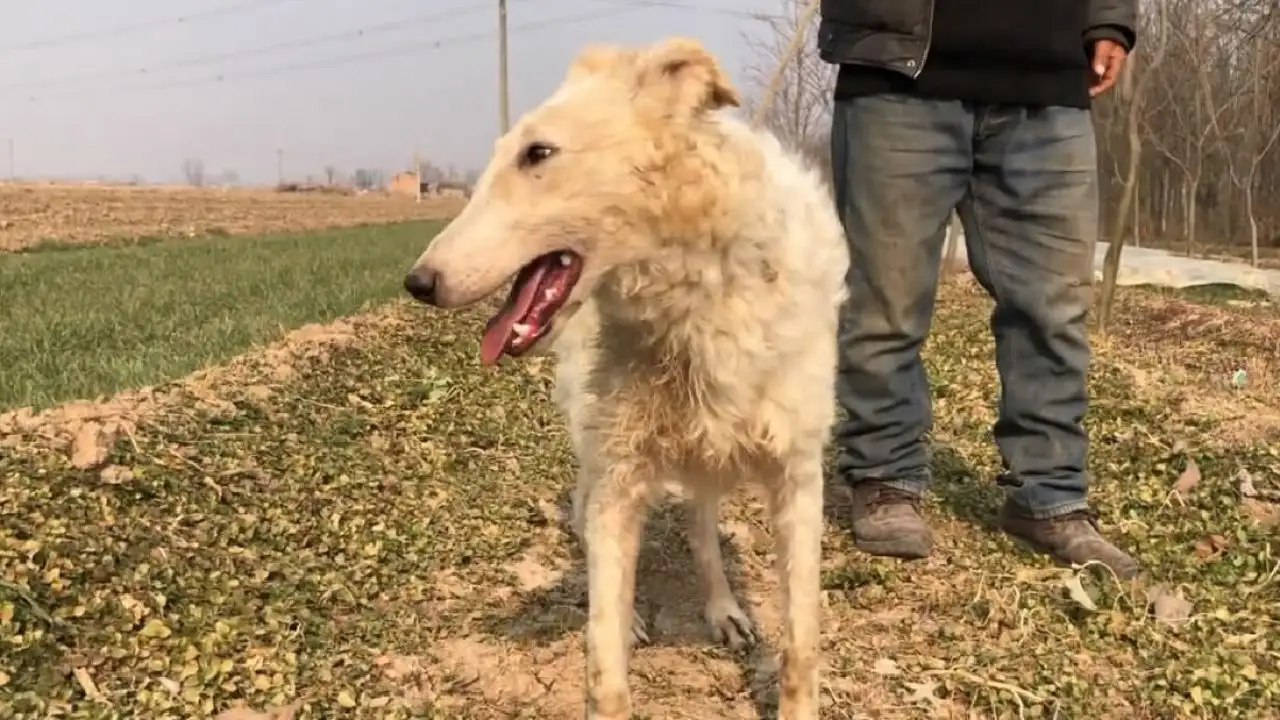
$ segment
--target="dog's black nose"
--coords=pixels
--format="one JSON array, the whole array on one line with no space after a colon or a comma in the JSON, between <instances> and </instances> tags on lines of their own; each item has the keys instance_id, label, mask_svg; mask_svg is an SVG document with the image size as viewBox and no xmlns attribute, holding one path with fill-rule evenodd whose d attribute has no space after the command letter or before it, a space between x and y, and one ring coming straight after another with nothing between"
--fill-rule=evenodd
<instances>
[{"instance_id":1,"label":"dog's black nose","mask_svg":"<svg viewBox=\"0 0 1280 720\"><path fill-rule=\"evenodd\" d=\"M434 305L436 298L436 292L438 284L438 272L427 268L416 268L407 274L404 281L404 288L411 296L423 303Z\"/></svg>"}]
</instances>

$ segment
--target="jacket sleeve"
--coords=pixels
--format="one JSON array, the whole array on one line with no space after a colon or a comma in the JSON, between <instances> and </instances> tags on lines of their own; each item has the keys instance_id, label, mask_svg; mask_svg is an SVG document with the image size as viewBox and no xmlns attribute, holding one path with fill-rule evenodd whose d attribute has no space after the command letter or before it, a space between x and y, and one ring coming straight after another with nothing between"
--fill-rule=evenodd
<instances>
[{"instance_id":1,"label":"jacket sleeve","mask_svg":"<svg viewBox=\"0 0 1280 720\"><path fill-rule=\"evenodd\" d=\"M1090 47L1096 42L1103 39L1114 40L1131 52L1137 42L1137 0L1088 0L1088 23L1084 37L1086 47Z\"/></svg>"}]
</instances>

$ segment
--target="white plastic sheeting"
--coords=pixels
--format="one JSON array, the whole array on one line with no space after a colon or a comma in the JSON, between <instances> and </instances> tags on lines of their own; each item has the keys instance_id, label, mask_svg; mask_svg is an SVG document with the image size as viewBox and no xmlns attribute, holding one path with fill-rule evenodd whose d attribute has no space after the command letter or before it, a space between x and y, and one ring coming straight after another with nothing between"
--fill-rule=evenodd
<instances>
[{"instance_id":1,"label":"white plastic sheeting","mask_svg":"<svg viewBox=\"0 0 1280 720\"><path fill-rule=\"evenodd\" d=\"M1280 296L1280 270L1254 268L1246 264L1180 256L1158 249L1125 246L1121 256L1121 267L1117 282L1121 285L1142 285L1147 284L1178 288L1217 284L1230 284L1245 288L1263 291L1273 296ZM1098 242L1095 255L1095 274L1100 280L1108 244ZM957 258L968 262L962 235L957 252Z\"/></svg>"}]
</instances>

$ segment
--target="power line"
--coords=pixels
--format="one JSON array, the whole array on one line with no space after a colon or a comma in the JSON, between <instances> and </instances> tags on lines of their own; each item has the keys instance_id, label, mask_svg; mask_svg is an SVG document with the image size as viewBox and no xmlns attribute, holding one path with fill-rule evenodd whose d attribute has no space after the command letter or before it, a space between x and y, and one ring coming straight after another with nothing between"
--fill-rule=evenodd
<instances>
[{"instance_id":1,"label":"power line","mask_svg":"<svg viewBox=\"0 0 1280 720\"><path fill-rule=\"evenodd\" d=\"M758 11L751 11L721 7L707 6L674 0L593 0L601 3L619 5L628 5L653 8L671 8L726 15L751 20L785 20L794 19L781 14Z\"/></svg>"},{"instance_id":2,"label":"power line","mask_svg":"<svg viewBox=\"0 0 1280 720\"><path fill-rule=\"evenodd\" d=\"M26 88L39 88L60 87L116 77L129 77L137 75L151 75L175 69L198 67L241 58L276 53L280 51L312 47L396 31L488 9L473 4L468 6L430 14L407 17L350 31L309 37L242 50L192 57L153 67L144 67L127 70L109 70L46 81L34 81L0 86L0 92L11 91L21 91Z\"/></svg>"},{"instance_id":3,"label":"power line","mask_svg":"<svg viewBox=\"0 0 1280 720\"><path fill-rule=\"evenodd\" d=\"M82 92L59 93L37 96L0 98L0 103L7 102L37 101L100 94L115 96L123 93L207 84L219 84L231 79L253 79L305 70L334 67L371 60L410 54L456 44L463 44L492 37L495 31L490 31L451 36L427 42L422 41L381 50L345 55L305 62L241 71L237 71L166 82L119 86L106 88L98 87ZM642 5L540 20L509 26L515 30L528 30L551 26L562 26L611 17L642 9Z\"/></svg>"},{"instance_id":4,"label":"power line","mask_svg":"<svg viewBox=\"0 0 1280 720\"><path fill-rule=\"evenodd\" d=\"M34 41L18 45L0 47L0 54L50 47L79 42L89 42L114 38L157 28L186 24L199 20L257 10L297 0L250 0L240 3L196 12L181 16L156 19L121 25L98 32L74 34Z\"/></svg>"}]
</instances>

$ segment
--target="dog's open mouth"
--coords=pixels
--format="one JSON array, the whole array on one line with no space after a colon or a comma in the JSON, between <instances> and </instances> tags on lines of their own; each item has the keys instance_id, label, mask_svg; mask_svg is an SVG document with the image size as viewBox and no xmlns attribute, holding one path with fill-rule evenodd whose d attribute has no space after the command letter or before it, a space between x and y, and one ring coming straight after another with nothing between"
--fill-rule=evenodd
<instances>
[{"instance_id":1,"label":"dog's open mouth","mask_svg":"<svg viewBox=\"0 0 1280 720\"><path fill-rule=\"evenodd\" d=\"M582 257L567 250L539 256L520 270L515 279L509 295L502 309L487 322L481 343L481 361L486 365L495 363L504 353L516 358L529 349L550 329L554 317L567 300L582 271Z\"/></svg>"}]
</instances>

